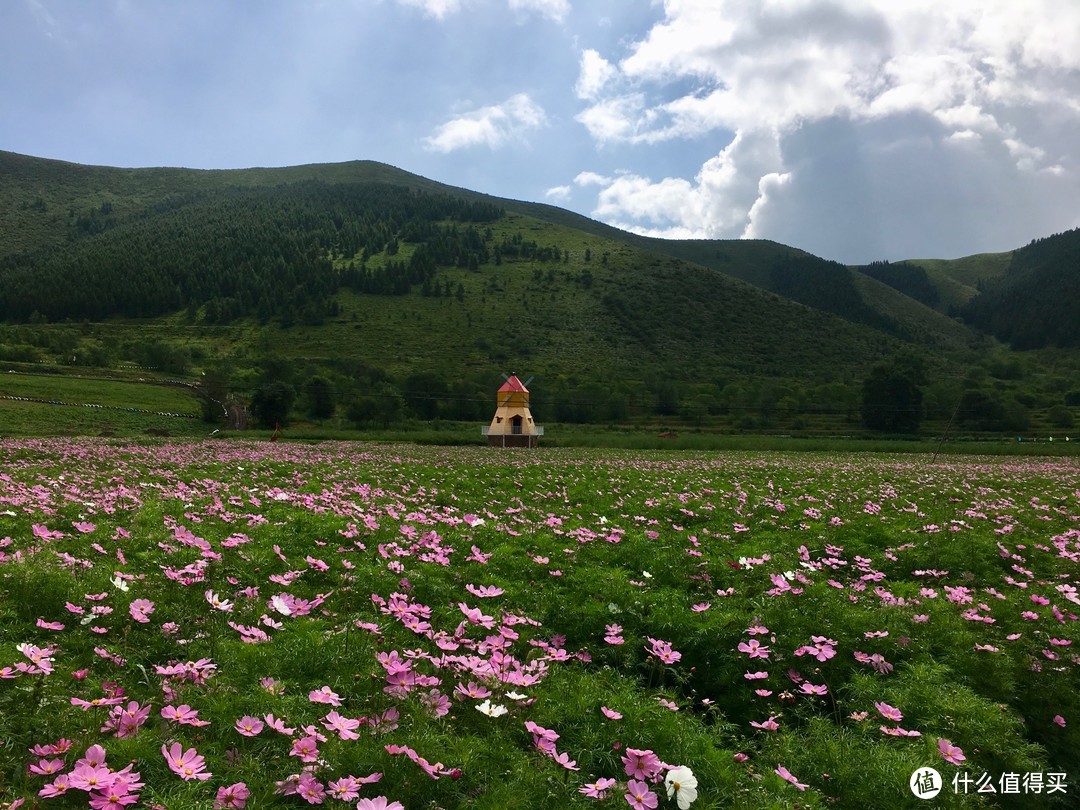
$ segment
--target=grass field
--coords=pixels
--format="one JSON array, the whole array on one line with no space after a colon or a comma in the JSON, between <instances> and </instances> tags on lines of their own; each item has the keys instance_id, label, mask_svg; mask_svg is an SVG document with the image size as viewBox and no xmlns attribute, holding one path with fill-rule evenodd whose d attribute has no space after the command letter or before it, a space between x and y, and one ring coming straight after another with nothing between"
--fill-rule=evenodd
<instances>
[{"instance_id":1,"label":"grass field","mask_svg":"<svg viewBox=\"0 0 1080 810\"><path fill-rule=\"evenodd\" d=\"M149 443L0 439L0 800L47 807L124 806L180 808L341 806L466 807L927 807L908 787L912 775L934 767L944 786L935 807L1074 807L1079 749L1080 469L1071 458L942 457L935 465L912 455L544 449L532 452L384 444L209 441ZM989 779L998 793L975 793Z\"/></svg>"}]
</instances>

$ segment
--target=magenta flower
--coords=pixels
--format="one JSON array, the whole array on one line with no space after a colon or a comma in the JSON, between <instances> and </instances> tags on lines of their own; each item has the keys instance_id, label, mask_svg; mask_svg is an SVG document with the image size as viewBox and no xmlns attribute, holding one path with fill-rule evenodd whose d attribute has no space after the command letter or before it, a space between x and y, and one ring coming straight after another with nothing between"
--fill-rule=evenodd
<instances>
[{"instance_id":1,"label":"magenta flower","mask_svg":"<svg viewBox=\"0 0 1080 810\"><path fill-rule=\"evenodd\" d=\"M142 706L137 701L130 701L125 709L117 706L112 709L108 719L101 730L102 734L112 730L117 738L123 738L133 736L148 719L151 708L149 704Z\"/></svg>"},{"instance_id":2,"label":"magenta flower","mask_svg":"<svg viewBox=\"0 0 1080 810\"><path fill-rule=\"evenodd\" d=\"M579 792L588 797L603 800L607 795L607 791L616 784L616 780L612 778L601 778L593 783L588 783L579 789Z\"/></svg>"},{"instance_id":3,"label":"magenta flower","mask_svg":"<svg viewBox=\"0 0 1080 810\"><path fill-rule=\"evenodd\" d=\"M642 750L627 748L626 755L622 757L626 774L631 777L639 779L646 779L654 777L661 772L662 764L656 755L652 750Z\"/></svg>"},{"instance_id":4,"label":"magenta flower","mask_svg":"<svg viewBox=\"0 0 1080 810\"><path fill-rule=\"evenodd\" d=\"M91 791L109 787L115 778L109 767L103 764L93 765L84 763L77 765L73 771L68 775L68 787L80 790Z\"/></svg>"},{"instance_id":5,"label":"magenta flower","mask_svg":"<svg viewBox=\"0 0 1080 810\"><path fill-rule=\"evenodd\" d=\"M213 774L205 770L204 758L194 749L190 748L185 751L180 743L176 742L169 749L163 744L161 750L170 769L186 781L194 780L208 780Z\"/></svg>"},{"instance_id":6,"label":"magenta flower","mask_svg":"<svg viewBox=\"0 0 1080 810\"><path fill-rule=\"evenodd\" d=\"M651 655L655 655L658 658L665 664L673 664L680 660L682 656L680 652L673 650L670 643L664 640L647 637L651 646L645 648Z\"/></svg>"},{"instance_id":7,"label":"magenta flower","mask_svg":"<svg viewBox=\"0 0 1080 810\"><path fill-rule=\"evenodd\" d=\"M226 808L241 810L246 806L247 800L250 795L250 791L244 782L240 782L227 787L222 787L218 789L213 807L216 810L222 810Z\"/></svg>"},{"instance_id":8,"label":"magenta flower","mask_svg":"<svg viewBox=\"0 0 1080 810\"><path fill-rule=\"evenodd\" d=\"M359 798L359 789L365 784L378 781L381 777L381 773L377 773L359 780L350 774L328 783L327 792L330 797L344 801L351 801Z\"/></svg>"},{"instance_id":9,"label":"magenta flower","mask_svg":"<svg viewBox=\"0 0 1080 810\"><path fill-rule=\"evenodd\" d=\"M1066 726L1066 721L1062 715L1058 714L1052 718L1052 722L1053 722L1063 728Z\"/></svg>"},{"instance_id":10,"label":"magenta flower","mask_svg":"<svg viewBox=\"0 0 1080 810\"><path fill-rule=\"evenodd\" d=\"M172 720L178 723L197 727L202 726L209 725L209 721L200 720L198 717L198 711L186 704L178 706L167 705L161 711L161 716L168 720Z\"/></svg>"},{"instance_id":11,"label":"magenta flower","mask_svg":"<svg viewBox=\"0 0 1080 810\"><path fill-rule=\"evenodd\" d=\"M903 719L902 713L896 708L882 702L878 702L874 704L876 709L882 716L891 721L898 722Z\"/></svg>"},{"instance_id":12,"label":"magenta flower","mask_svg":"<svg viewBox=\"0 0 1080 810\"><path fill-rule=\"evenodd\" d=\"M53 782L45 786L39 791L38 795L44 798L52 798L65 795L70 787L68 774L59 774Z\"/></svg>"},{"instance_id":13,"label":"magenta flower","mask_svg":"<svg viewBox=\"0 0 1080 810\"><path fill-rule=\"evenodd\" d=\"M774 772L782 778L792 784L801 791L805 791L809 784L799 782L795 776L782 765L778 765Z\"/></svg>"},{"instance_id":14,"label":"magenta flower","mask_svg":"<svg viewBox=\"0 0 1080 810\"><path fill-rule=\"evenodd\" d=\"M296 793L303 798L310 804L322 804L325 797L325 789L322 783L317 780L312 774L305 772L300 775L296 787Z\"/></svg>"},{"instance_id":15,"label":"magenta flower","mask_svg":"<svg viewBox=\"0 0 1080 810\"><path fill-rule=\"evenodd\" d=\"M120 810L139 801L138 794L129 792L126 787L114 784L91 795L89 801L89 807L93 810Z\"/></svg>"},{"instance_id":16,"label":"magenta flower","mask_svg":"<svg viewBox=\"0 0 1080 810\"><path fill-rule=\"evenodd\" d=\"M949 740L939 737L937 745L939 752L946 761L955 765L959 765L966 760L964 753L961 748L952 744Z\"/></svg>"},{"instance_id":17,"label":"magenta flower","mask_svg":"<svg viewBox=\"0 0 1080 810\"><path fill-rule=\"evenodd\" d=\"M649 789L649 785L645 782L634 779L630 779L627 785L627 792L624 797L633 810L652 810L658 806L658 797Z\"/></svg>"},{"instance_id":18,"label":"magenta flower","mask_svg":"<svg viewBox=\"0 0 1080 810\"><path fill-rule=\"evenodd\" d=\"M313 736L306 736L298 739L294 742L289 753L292 756L296 756L304 762L315 762L318 757L317 739Z\"/></svg>"},{"instance_id":19,"label":"magenta flower","mask_svg":"<svg viewBox=\"0 0 1080 810\"><path fill-rule=\"evenodd\" d=\"M331 705L337 707L341 706L341 700L340 696L333 692L328 685L325 685L318 690L312 690L309 694L309 700L313 702Z\"/></svg>"},{"instance_id":20,"label":"magenta flower","mask_svg":"<svg viewBox=\"0 0 1080 810\"><path fill-rule=\"evenodd\" d=\"M770 648L762 645L755 637L746 642L740 642L738 646L739 651L748 654L750 658L758 658L767 659L770 654Z\"/></svg>"},{"instance_id":21,"label":"magenta flower","mask_svg":"<svg viewBox=\"0 0 1080 810\"><path fill-rule=\"evenodd\" d=\"M384 796L379 796L371 799L367 798L362 798L357 805L356 810L406 810L398 801L389 802Z\"/></svg>"},{"instance_id":22,"label":"magenta flower","mask_svg":"<svg viewBox=\"0 0 1080 810\"><path fill-rule=\"evenodd\" d=\"M354 719L342 716L335 710L331 710L321 722L327 730L336 732L341 740L354 740L359 739L359 734L355 732L361 725L360 719Z\"/></svg>"},{"instance_id":23,"label":"magenta flower","mask_svg":"<svg viewBox=\"0 0 1080 810\"><path fill-rule=\"evenodd\" d=\"M250 716L244 716L235 721L235 727L238 733L244 736L253 737L258 735L265 727L263 721L258 718Z\"/></svg>"},{"instance_id":24,"label":"magenta flower","mask_svg":"<svg viewBox=\"0 0 1080 810\"><path fill-rule=\"evenodd\" d=\"M43 776L49 776L60 773L66 767L63 759L59 758L50 759L42 758L36 763L30 764L28 769L30 773Z\"/></svg>"}]
</instances>

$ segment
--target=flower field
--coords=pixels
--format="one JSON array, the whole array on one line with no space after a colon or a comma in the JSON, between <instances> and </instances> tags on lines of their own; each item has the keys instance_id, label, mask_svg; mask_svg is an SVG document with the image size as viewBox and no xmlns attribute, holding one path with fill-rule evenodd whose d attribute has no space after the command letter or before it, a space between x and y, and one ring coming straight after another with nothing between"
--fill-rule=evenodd
<instances>
[{"instance_id":1,"label":"flower field","mask_svg":"<svg viewBox=\"0 0 1080 810\"><path fill-rule=\"evenodd\" d=\"M51 808L488 807L707 808L932 806L916 797L913 775L932 767L942 779L933 807L1070 807L1080 801L1080 468L1075 460L810 454L631 452L545 449L532 452L380 445L213 442L125 444L94 440L0 441L0 807Z\"/></svg>"}]
</instances>

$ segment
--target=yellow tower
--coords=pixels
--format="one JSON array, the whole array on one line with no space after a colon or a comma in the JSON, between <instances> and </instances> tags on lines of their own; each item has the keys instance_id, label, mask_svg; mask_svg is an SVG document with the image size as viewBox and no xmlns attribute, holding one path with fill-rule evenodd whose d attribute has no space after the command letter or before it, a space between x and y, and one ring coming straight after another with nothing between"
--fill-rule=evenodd
<instances>
[{"instance_id":1,"label":"yellow tower","mask_svg":"<svg viewBox=\"0 0 1080 810\"><path fill-rule=\"evenodd\" d=\"M539 436L543 435L543 427L535 425L529 406L529 391L516 375L512 373L497 391L497 409L490 425L482 429L490 446L515 447L536 447Z\"/></svg>"}]
</instances>

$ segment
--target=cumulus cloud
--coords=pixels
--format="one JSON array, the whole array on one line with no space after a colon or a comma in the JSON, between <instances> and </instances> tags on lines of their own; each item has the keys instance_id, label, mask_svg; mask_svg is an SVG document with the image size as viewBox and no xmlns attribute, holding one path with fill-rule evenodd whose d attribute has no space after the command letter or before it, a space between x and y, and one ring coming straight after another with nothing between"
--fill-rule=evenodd
<instances>
[{"instance_id":1,"label":"cumulus cloud","mask_svg":"<svg viewBox=\"0 0 1080 810\"><path fill-rule=\"evenodd\" d=\"M564 20L570 10L569 0L509 0L510 10L534 12L559 22Z\"/></svg>"},{"instance_id":2,"label":"cumulus cloud","mask_svg":"<svg viewBox=\"0 0 1080 810\"><path fill-rule=\"evenodd\" d=\"M399 4L420 9L425 15L440 20L451 14L460 10L462 5L462 0L398 0Z\"/></svg>"},{"instance_id":3,"label":"cumulus cloud","mask_svg":"<svg viewBox=\"0 0 1080 810\"><path fill-rule=\"evenodd\" d=\"M523 139L528 132L544 126L547 120L544 110L525 93L518 93L501 104L483 107L463 114L439 126L432 135L424 140L425 147L432 151L447 153L460 149L478 146L497 148L510 142Z\"/></svg>"},{"instance_id":4,"label":"cumulus cloud","mask_svg":"<svg viewBox=\"0 0 1080 810\"><path fill-rule=\"evenodd\" d=\"M1031 191L1019 174L1052 178L1055 190L1066 177L1076 190L1080 145L1073 136L1080 121L1080 4L1045 0L1020 4L1007 0L785 0L664 0L662 18L618 55L584 50L575 92L585 105L576 118L598 144L647 146L688 139L718 142L718 151L693 178L622 176L600 191L594 215L642 232L715 236L769 235L779 222L767 209L794 211L779 204L802 189L807 177L824 174L810 151L796 166L790 148L799 133L820 131L815 122L843 121L849 149L869 152L868 167L889 153L911 157L929 149L959 183L978 182L961 172L993 163L1005 194L1012 186ZM889 208L888 192L868 181L856 181L849 192L864 193L873 185L883 212ZM941 177L926 173L925 164L908 167L933 195ZM852 175L851 166L834 174L838 182ZM920 149L909 149L911 138L919 139Z\"/></svg>"},{"instance_id":5,"label":"cumulus cloud","mask_svg":"<svg viewBox=\"0 0 1080 810\"><path fill-rule=\"evenodd\" d=\"M570 10L569 0L507 0L508 7L511 11L535 14L560 22L565 19ZM462 10L465 4L471 4L471 0L396 0L403 5L419 9L426 16L441 20L452 14Z\"/></svg>"},{"instance_id":6,"label":"cumulus cloud","mask_svg":"<svg viewBox=\"0 0 1080 810\"><path fill-rule=\"evenodd\" d=\"M587 49L582 52L579 77L575 87L575 94L582 99L595 99L603 88L605 84L616 76L618 72L616 68L595 50Z\"/></svg>"},{"instance_id":7,"label":"cumulus cloud","mask_svg":"<svg viewBox=\"0 0 1080 810\"><path fill-rule=\"evenodd\" d=\"M547 198L561 201L568 199L571 193L571 186L567 185L562 185L548 188L544 194Z\"/></svg>"}]
</instances>

